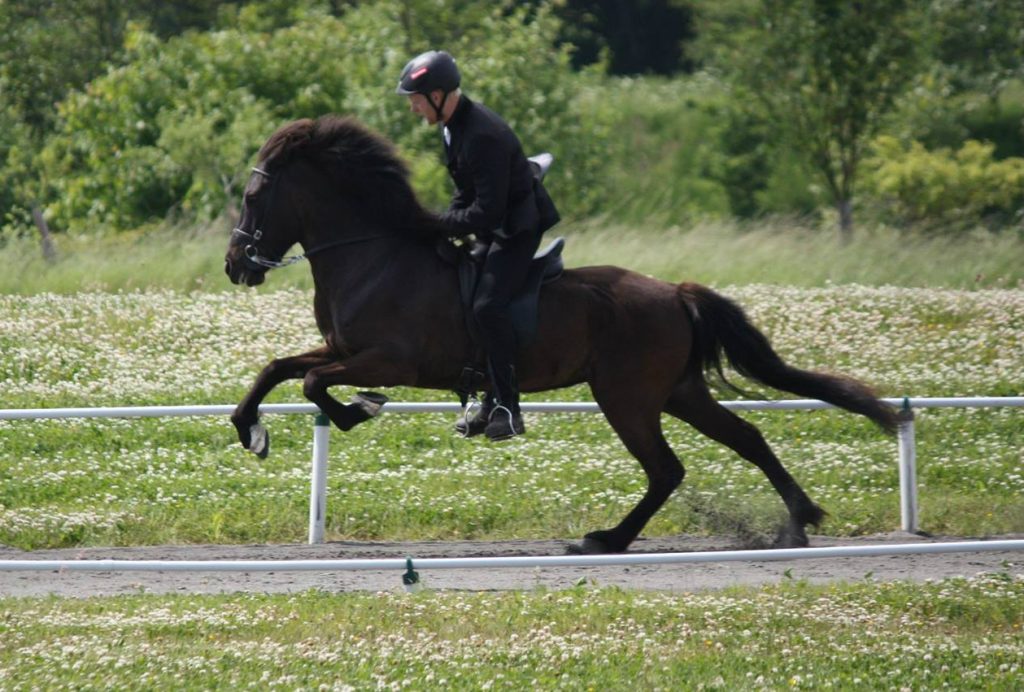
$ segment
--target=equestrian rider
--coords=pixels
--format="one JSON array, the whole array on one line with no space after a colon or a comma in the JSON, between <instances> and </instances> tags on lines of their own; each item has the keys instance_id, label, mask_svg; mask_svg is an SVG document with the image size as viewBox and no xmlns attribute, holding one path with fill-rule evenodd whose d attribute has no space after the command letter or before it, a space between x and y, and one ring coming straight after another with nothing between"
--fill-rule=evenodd
<instances>
[{"instance_id":1,"label":"equestrian rider","mask_svg":"<svg viewBox=\"0 0 1024 692\"><path fill-rule=\"evenodd\" d=\"M515 367L517 343L509 311L510 302L524 283L531 260L540 243L542 233L559 221L558 212L543 185L534 177L517 136L501 118L483 105L474 102L460 92L460 73L453 58L444 51L430 51L413 58L401 72L397 93L408 97L411 111L430 124L440 125L448 169L456 188L450 206L440 217L452 237L474 236L484 259L473 302L473 314L487 359L490 386L481 407L471 416L460 418L455 429L466 437L484 433L491 440L502 440L525 432L519 405L519 393Z\"/></svg>"}]
</instances>

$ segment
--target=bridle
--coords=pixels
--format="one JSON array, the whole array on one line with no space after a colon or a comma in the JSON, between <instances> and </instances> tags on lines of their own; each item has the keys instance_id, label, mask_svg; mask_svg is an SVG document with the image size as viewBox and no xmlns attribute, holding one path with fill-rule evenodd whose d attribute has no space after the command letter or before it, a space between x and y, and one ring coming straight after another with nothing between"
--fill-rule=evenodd
<instances>
[{"instance_id":1,"label":"bridle","mask_svg":"<svg viewBox=\"0 0 1024 692\"><path fill-rule=\"evenodd\" d=\"M314 254L333 247L395 236L395 233L376 233L333 240L316 246L300 254L278 259L271 259L263 254L256 244L263 238L263 230L255 224L256 228L250 233L237 226L232 230L232 235L238 235L253 240L243 248L243 257L246 264L253 270L267 270L286 267L307 259ZM277 181L271 173L258 167L251 168L253 175L259 175L271 181L271 188L266 197L264 207L268 205Z\"/></svg>"}]
</instances>

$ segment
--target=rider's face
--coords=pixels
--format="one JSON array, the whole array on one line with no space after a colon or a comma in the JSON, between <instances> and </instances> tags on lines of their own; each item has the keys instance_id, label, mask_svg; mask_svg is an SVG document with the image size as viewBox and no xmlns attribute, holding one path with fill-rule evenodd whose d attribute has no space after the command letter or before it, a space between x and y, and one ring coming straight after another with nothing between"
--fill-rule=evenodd
<instances>
[{"instance_id":1,"label":"rider's face","mask_svg":"<svg viewBox=\"0 0 1024 692\"><path fill-rule=\"evenodd\" d=\"M408 96L411 111L415 114L423 118L427 123L432 125L438 123L438 116L434 107L426 95L416 93ZM429 97L434 97L442 92L436 91L430 94ZM434 104L438 103L439 99L435 99Z\"/></svg>"}]
</instances>

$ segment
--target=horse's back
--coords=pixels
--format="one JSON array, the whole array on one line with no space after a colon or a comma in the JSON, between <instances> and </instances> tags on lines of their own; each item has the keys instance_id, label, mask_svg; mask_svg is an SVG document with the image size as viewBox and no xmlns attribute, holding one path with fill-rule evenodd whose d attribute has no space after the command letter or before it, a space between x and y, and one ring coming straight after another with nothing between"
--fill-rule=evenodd
<instances>
[{"instance_id":1,"label":"horse's back","mask_svg":"<svg viewBox=\"0 0 1024 692\"><path fill-rule=\"evenodd\" d=\"M545 286L541 294L538 336L527 350L524 389L541 389L531 381L537 378L563 380L558 386L590 380L596 370L615 367L625 372L655 367L683 373L692 337L691 326L676 285L615 266L590 266L566 270L560 279Z\"/></svg>"}]
</instances>

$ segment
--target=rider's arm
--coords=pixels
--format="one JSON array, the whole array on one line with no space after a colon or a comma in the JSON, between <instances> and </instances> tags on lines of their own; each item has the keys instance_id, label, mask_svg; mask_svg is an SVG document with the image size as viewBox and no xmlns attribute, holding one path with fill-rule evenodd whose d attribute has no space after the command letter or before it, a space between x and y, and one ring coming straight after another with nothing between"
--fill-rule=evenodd
<instances>
[{"instance_id":1,"label":"rider's arm","mask_svg":"<svg viewBox=\"0 0 1024 692\"><path fill-rule=\"evenodd\" d=\"M475 196L470 200L462 199L468 205L459 208L454 205L461 192L457 193L451 207L441 215L441 220L454 234L463 236L473 233L490 233L501 225L505 216L508 194L511 150L502 137L485 134L474 137L466 142L465 157L473 183Z\"/></svg>"},{"instance_id":2,"label":"rider's arm","mask_svg":"<svg viewBox=\"0 0 1024 692\"><path fill-rule=\"evenodd\" d=\"M454 193L448 208L448 211L460 210L465 209L470 206L472 200L467 192L461 188L457 187Z\"/></svg>"}]
</instances>

